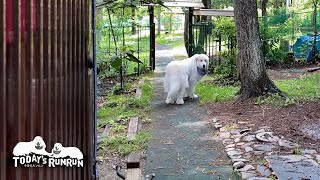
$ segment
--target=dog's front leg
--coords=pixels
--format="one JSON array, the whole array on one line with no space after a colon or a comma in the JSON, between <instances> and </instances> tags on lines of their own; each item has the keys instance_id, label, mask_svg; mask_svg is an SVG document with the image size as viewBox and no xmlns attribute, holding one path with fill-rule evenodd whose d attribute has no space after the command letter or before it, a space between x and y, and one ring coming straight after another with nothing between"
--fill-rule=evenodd
<instances>
[{"instance_id":1,"label":"dog's front leg","mask_svg":"<svg viewBox=\"0 0 320 180\"><path fill-rule=\"evenodd\" d=\"M189 83L190 87L187 89L187 93L188 97L193 98L191 99L196 98L198 97L195 93L195 83L191 83L193 82Z\"/></svg>"},{"instance_id":2,"label":"dog's front leg","mask_svg":"<svg viewBox=\"0 0 320 180\"><path fill-rule=\"evenodd\" d=\"M190 93L192 98L198 98L198 95L195 94L195 86L194 85L196 84L193 84L191 88L190 86L191 92L192 93Z\"/></svg>"}]
</instances>

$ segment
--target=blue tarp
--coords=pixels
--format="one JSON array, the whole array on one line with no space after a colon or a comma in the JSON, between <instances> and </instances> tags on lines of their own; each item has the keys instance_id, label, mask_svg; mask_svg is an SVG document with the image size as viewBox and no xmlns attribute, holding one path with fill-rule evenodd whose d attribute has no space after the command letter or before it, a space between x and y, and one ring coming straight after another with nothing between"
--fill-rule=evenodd
<instances>
[{"instance_id":1,"label":"blue tarp","mask_svg":"<svg viewBox=\"0 0 320 180\"><path fill-rule=\"evenodd\" d=\"M299 58L303 58L304 57L306 58L308 62L312 60L312 49L314 37L315 36L305 35L304 36L300 36L294 44L293 47L293 51L295 52L295 56ZM320 47L320 36L319 34L316 38L317 43L316 44L317 49L316 50L316 54L318 54ZM303 53L302 49L306 48L304 52Z\"/></svg>"}]
</instances>

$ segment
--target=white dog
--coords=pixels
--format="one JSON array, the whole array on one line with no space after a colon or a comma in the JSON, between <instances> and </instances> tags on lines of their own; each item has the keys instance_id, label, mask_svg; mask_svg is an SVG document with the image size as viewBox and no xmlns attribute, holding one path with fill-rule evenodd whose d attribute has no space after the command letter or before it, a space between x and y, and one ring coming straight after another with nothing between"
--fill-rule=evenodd
<instances>
[{"instance_id":1,"label":"white dog","mask_svg":"<svg viewBox=\"0 0 320 180\"><path fill-rule=\"evenodd\" d=\"M62 158L67 157L69 156L70 158L83 159L83 155L81 151L76 147L64 147L59 143L55 143L53 148L52 151L52 156L56 158Z\"/></svg>"},{"instance_id":2,"label":"white dog","mask_svg":"<svg viewBox=\"0 0 320 180\"><path fill-rule=\"evenodd\" d=\"M38 136L36 136L33 141L27 142L20 142L14 147L13 151L13 155L16 156L21 156L28 155L32 153L38 154L41 155L48 155L48 152L45 150L46 146L45 142L43 141L42 137Z\"/></svg>"},{"instance_id":3,"label":"white dog","mask_svg":"<svg viewBox=\"0 0 320 180\"><path fill-rule=\"evenodd\" d=\"M173 104L175 100L177 104L184 104L183 97L187 96L191 98L199 97L195 93L195 87L196 83L206 76L208 72L209 60L208 56L204 54L195 54L195 55L187 59L180 61L173 61L168 64L166 68L166 73L164 83L164 89L167 94L166 103L169 104Z\"/></svg>"}]
</instances>

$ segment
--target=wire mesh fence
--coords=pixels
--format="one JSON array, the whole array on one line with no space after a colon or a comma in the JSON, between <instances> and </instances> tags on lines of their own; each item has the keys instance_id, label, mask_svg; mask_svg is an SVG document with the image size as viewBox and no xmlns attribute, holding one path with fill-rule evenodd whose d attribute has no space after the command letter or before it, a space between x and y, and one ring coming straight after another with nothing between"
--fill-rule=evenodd
<instances>
[{"instance_id":1,"label":"wire mesh fence","mask_svg":"<svg viewBox=\"0 0 320 180\"><path fill-rule=\"evenodd\" d=\"M100 78L113 77L120 76L120 73L116 69L111 66L114 56L125 50L129 50L133 52L132 54L140 60L144 64L140 64L130 61L124 60L121 65L123 65L122 72L124 76L129 75L138 74L147 71L150 67L150 27L147 19L139 22L134 23L126 21L112 19L110 24L110 19L106 19L101 27L97 29L97 55L98 65L100 68L99 74Z\"/></svg>"},{"instance_id":2,"label":"wire mesh fence","mask_svg":"<svg viewBox=\"0 0 320 180\"><path fill-rule=\"evenodd\" d=\"M294 53L296 58L299 58L310 61L314 35L313 12L309 12L297 13L292 12L292 13L262 17L259 18L260 27L260 31L263 44L263 51L265 55L267 62L272 64L276 61L290 61L290 58L288 58L288 52ZM320 38L316 37L317 44L317 48L320 49ZM319 23L320 18L320 13L317 11L317 17ZM316 29L319 29L320 23L316 24Z\"/></svg>"},{"instance_id":3,"label":"wire mesh fence","mask_svg":"<svg viewBox=\"0 0 320 180\"><path fill-rule=\"evenodd\" d=\"M192 25L192 32L193 34L191 38L192 38L190 46L191 46L192 54L203 53L207 54L209 57L212 66L216 66L221 64L222 60L220 54L225 51L227 51L234 52L236 45L236 37L222 34L218 34L213 32L215 27L214 23L210 22L206 21L208 22L197 22L193 24Z\"/></svg>"}]
</instances>

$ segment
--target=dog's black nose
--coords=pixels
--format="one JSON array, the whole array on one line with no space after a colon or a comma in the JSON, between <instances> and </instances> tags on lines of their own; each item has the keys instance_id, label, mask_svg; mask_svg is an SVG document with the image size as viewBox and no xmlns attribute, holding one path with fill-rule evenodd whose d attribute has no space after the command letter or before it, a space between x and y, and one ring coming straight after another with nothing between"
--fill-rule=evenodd
<instances>
[{"instance_id":1,"label":"dog's black nose","mask_svg":"<svg viewBox=\"0 0 320 180\"><path fill-rule=\"evenodd\" d=\"M203 65L203 69L204 68L207 66Z\"/></svg>"}]
</instances>

